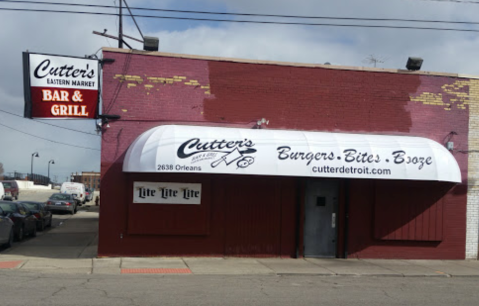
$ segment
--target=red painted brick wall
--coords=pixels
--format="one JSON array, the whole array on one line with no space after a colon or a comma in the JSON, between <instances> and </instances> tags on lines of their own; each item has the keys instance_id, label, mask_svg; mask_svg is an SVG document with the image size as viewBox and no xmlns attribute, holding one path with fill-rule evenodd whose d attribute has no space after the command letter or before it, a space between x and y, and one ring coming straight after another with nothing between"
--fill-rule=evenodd
<instances>
[{"instance_id":1,"label":"red painted brick wall","mask_svg":"<svg viewBox=\"0 0 479 306\"><path fill-rule=\"evenodd\" d=\"M243 63L104 52L104 58L114 58L116 62L103 66L103 113L122 115L122 119L111 123L102 135L102 174L99 255L146 255L165 254L226 255L223 227L229 194L224 190L211 198L208 223L210 234L202 238L191 236L128 235L129 201L128 176L121 171L124 155L132 141L144 131L162 124L175 124L252 127L258 119L265 118L270 121L267 128L318 131L353 132L421 136L443 143L451 131L457 132L452 140L467 151L468 109L461 97L461 93L468 93L468 86L456 89L457 78L420 75ZM351 183L348 254L353 257L406 258L464 258L466 207L466 194L463 186L454 187L444 198L444 216L443 239L439 242L398 241L394 242L378 240L374 236L374 180L356 180ZM288 185L287 202L269 207L283 217L270 222L280 222L279 235L262 240L276 241L269 256L292 256L295 252L295 219L296 190L294 180L281 183ZM467 177L467 155L455 154L465 182ZM223 190L222 180L212 179L211 185ZM162 250L151 245L163 244ZM248 229L240 235L248 235Z\"/></svg>"},{"instance_id":2,"label":"red painted brick wall","mask_svg":"<svg viewBox=\"0 0 479 306\"><path fill-rule=\"evenodd\" d=\"M441 241L424 241L423 237L418 237L416 241L412 239L399 240L388 240L378 239L375 234L378 224L375 208L375 205L388 204L377 202L377 188L386 188L390 190L392 186L399 186L398 190L404 190L402 187L413 182L384 181L379 184L373 180L353 180L350 185L350 209L349 214L350 225L348 251L350 257L365 258L391 258L414 259L464 259L465 255L465 195L467 191L464 185L453 186L452 184L429 182L417 182L425 188L418 194L410 192L408 202L401 203L403 209L395 209L396 217L392 217L384 222L379 222L383 225L389 225L391 229L395 230L397 235L415 235L415 222L428 223L428 226L422 229L431 233L435 231L436 220L443 220ZM443 212L440 219L431 213L437 209L435 203L429 203L437 199L438 195L444 194L444 190L451 190L441 199ZM410 217L409 224L397 224L405 220L404 215L409 213L413 207L421 209L415 215ZM391 201L403 195L390 192L390 197L383 202ZM418 196L427 196L428 202L416 200Z\"/></svg>"}]
</instances>

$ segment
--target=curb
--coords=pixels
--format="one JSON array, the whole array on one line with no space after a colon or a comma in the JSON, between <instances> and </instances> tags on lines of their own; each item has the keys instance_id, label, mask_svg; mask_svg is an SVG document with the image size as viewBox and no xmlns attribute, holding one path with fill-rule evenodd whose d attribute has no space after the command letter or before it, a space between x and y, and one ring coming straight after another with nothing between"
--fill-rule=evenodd
<instances>
[{"instance_id":1,"label":"curb","mask_svg":"<svg viewBox=\"0 0 479 306\"><path fill-rule=\"evenodd\" d=\"M106 274L117 275L155 275L159 276L176 275L208 276L227 276L240 277L245 276L250 277L254 276L258 277L263 276L289 277L294 276L298 276L302 277L306 276L317 277L341 277L348 278L346 277L355 278L367 277L418 278L479 278L479 275L463 275L441 274L434 275L430 274L417 275L393 274L384 274L380 273L376 274L332 273L306 273L302 272L298 273L291 272L269 273L247 273L243 274L239 273L196 273L192 271L188 273L183 272L179 273L171 271L167 273L159 273L156 271L148 271L151 270L165 270L163 269L130 269L133 270L145 270L146 274L139 271L134 271L134 273L125 273L121 270L130 270L117 268L117 273L106 273ZM19 271L27 273L31 273L31 272L44 274L48 274L52 269L43 269L39 268L35 269L23 269L23 267L27 261L18 264L18 266L10 268L2 269L4 271ZM103 273L96 273L92 270L88 273L83 273L73 272L70 274L91 275L106 275ZM58 270L62 270L62 272L69 274L69 270L78 270L78 268L64 268L60 269L56 269L58 274Z\"/></svg>"}]
</instances>

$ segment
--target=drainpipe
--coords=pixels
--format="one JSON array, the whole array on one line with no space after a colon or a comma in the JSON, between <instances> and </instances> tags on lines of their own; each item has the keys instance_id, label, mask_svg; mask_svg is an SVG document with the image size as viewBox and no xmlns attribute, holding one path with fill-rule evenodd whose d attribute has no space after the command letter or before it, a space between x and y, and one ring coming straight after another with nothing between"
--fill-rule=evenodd
<instances>
[{"instance_id":1,"label":"drainpipe","mask_svg":"<svg viewBox=\"0 0 479 306\"><path fill-rule=\"evenodd\" d=\"M295 212L296 218L295 223L296 221L295 228L295 235L296 251L295 258L299 258L299 242L300 226L301 198L302 184L301 179L297 179L296 188L296 203Z\"/></svg>"},{"instance_id":2,"label":"drainpipe","mask_svg":"<svg viewBox=\"0 0 479 306\"><path fill-rule=\"evenodd\" d=\"M348 244L349 238L348 240L349 230L349 213L350 197L349 190L350 184L350 180L345 180L345 215L344 236L344 258L348 258Z\"/></svg>"}]
</instances>

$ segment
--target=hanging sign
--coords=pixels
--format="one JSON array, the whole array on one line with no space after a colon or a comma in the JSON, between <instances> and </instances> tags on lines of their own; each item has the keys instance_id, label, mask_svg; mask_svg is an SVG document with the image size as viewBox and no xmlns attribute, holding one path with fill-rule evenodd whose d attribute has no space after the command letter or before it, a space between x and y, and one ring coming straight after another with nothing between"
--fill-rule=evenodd
<instances>
[{"instance_id":1,"label":"hanging sign","mask_svg":"<svg viewBox=\"0 0 479 306\"><path fill-rule=\"evenodd\" d=\"M23 53L24 71L25 113L25 117L32 118L52 118L63 119L67 118L84 119L92 119L97 118L99 96L98 92L99 88L99 65L98 60L62 56L27 53Z\"/></svg>"},{"instance_id":2,"label":"hanging sign","mask_svg":"<svg viewBox=\"0 0 479 306\"><path fill-rule=\"evenodd\" d=\"M163 183L155 182L134 182L133 186L134 190L133 195L133 203L142 203L165 204L201 204L201 184L197 183L175 183L167 182Z\"/></svg>"}]
</instances>

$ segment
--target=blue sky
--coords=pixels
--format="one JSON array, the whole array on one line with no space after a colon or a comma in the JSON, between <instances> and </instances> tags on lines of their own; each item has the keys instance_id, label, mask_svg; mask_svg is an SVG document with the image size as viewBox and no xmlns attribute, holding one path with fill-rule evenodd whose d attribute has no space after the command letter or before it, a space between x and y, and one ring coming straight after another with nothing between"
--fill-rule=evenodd
<instances>
[{"instance_id":1,"label":"blue sky","mask_svg":"<svg viewBox=\"0 0 479 306\"><path fill-rule=\"evenodd\" d=\"M138 20L144 34L160 37L160 51L190 54L311 63L329 62L335 65L360 66L371 66L365 59L372 54L385 60L378 67L403 69L408 56L419 56L424 58L423 70L479 75L479 64L476 59L479 48L479 33L427 31L273 25L181 21L142 18ZM118 46L116 41L93 35L91 31L107 29L109 34L116 35L118 27L117 18L101 16L0 11L0 36L2 55L0 59L0 123L11 128L0 125L0 161L4 166L5 172L30 172L31 153L38 151L41 156L34 161L34 172L47 175L48 160L55 159L55 164L50 167L51 174L62 181L73 172L100 170L100 136L74 132L46 125L36 121L25 119L2 112L6 111L23 116L23 88L21 55L22 51L40 52L80 56L93 53L103 46ZM151 7L169 9L317 16L423 19L458 21L471 21L476 19L479 12L479 4L465 4L424 0L339 0L335 1L319 0L212 0L152 1L128 0L130 7ZM95 134L95 120L52 120L44 122ZM138 33L130 17L125 17L125 34L138 37ZM51 140L91 148L91 150L53 143L17 132L10 128ZM73 2L111 5L118 4L118 0L77 0ZM38 7L32 5L4 3L0 1L0 7ZM306 22L335 22L328 20L306 20ZM407 24L422 26L454 26L448 25ZM55 8L50 6L37 6L42 9ZM162 14L172 16L186 16L183 14ZM204 15L186 15L194 17L209 17ZM140 44L132 43L134 47L141 49ZM401 23L389 21L390 26ZM151 15L155 12L136 12ZM247 19L247 17L234 17L238 19Z\"/></svg>"}]
</instances>

